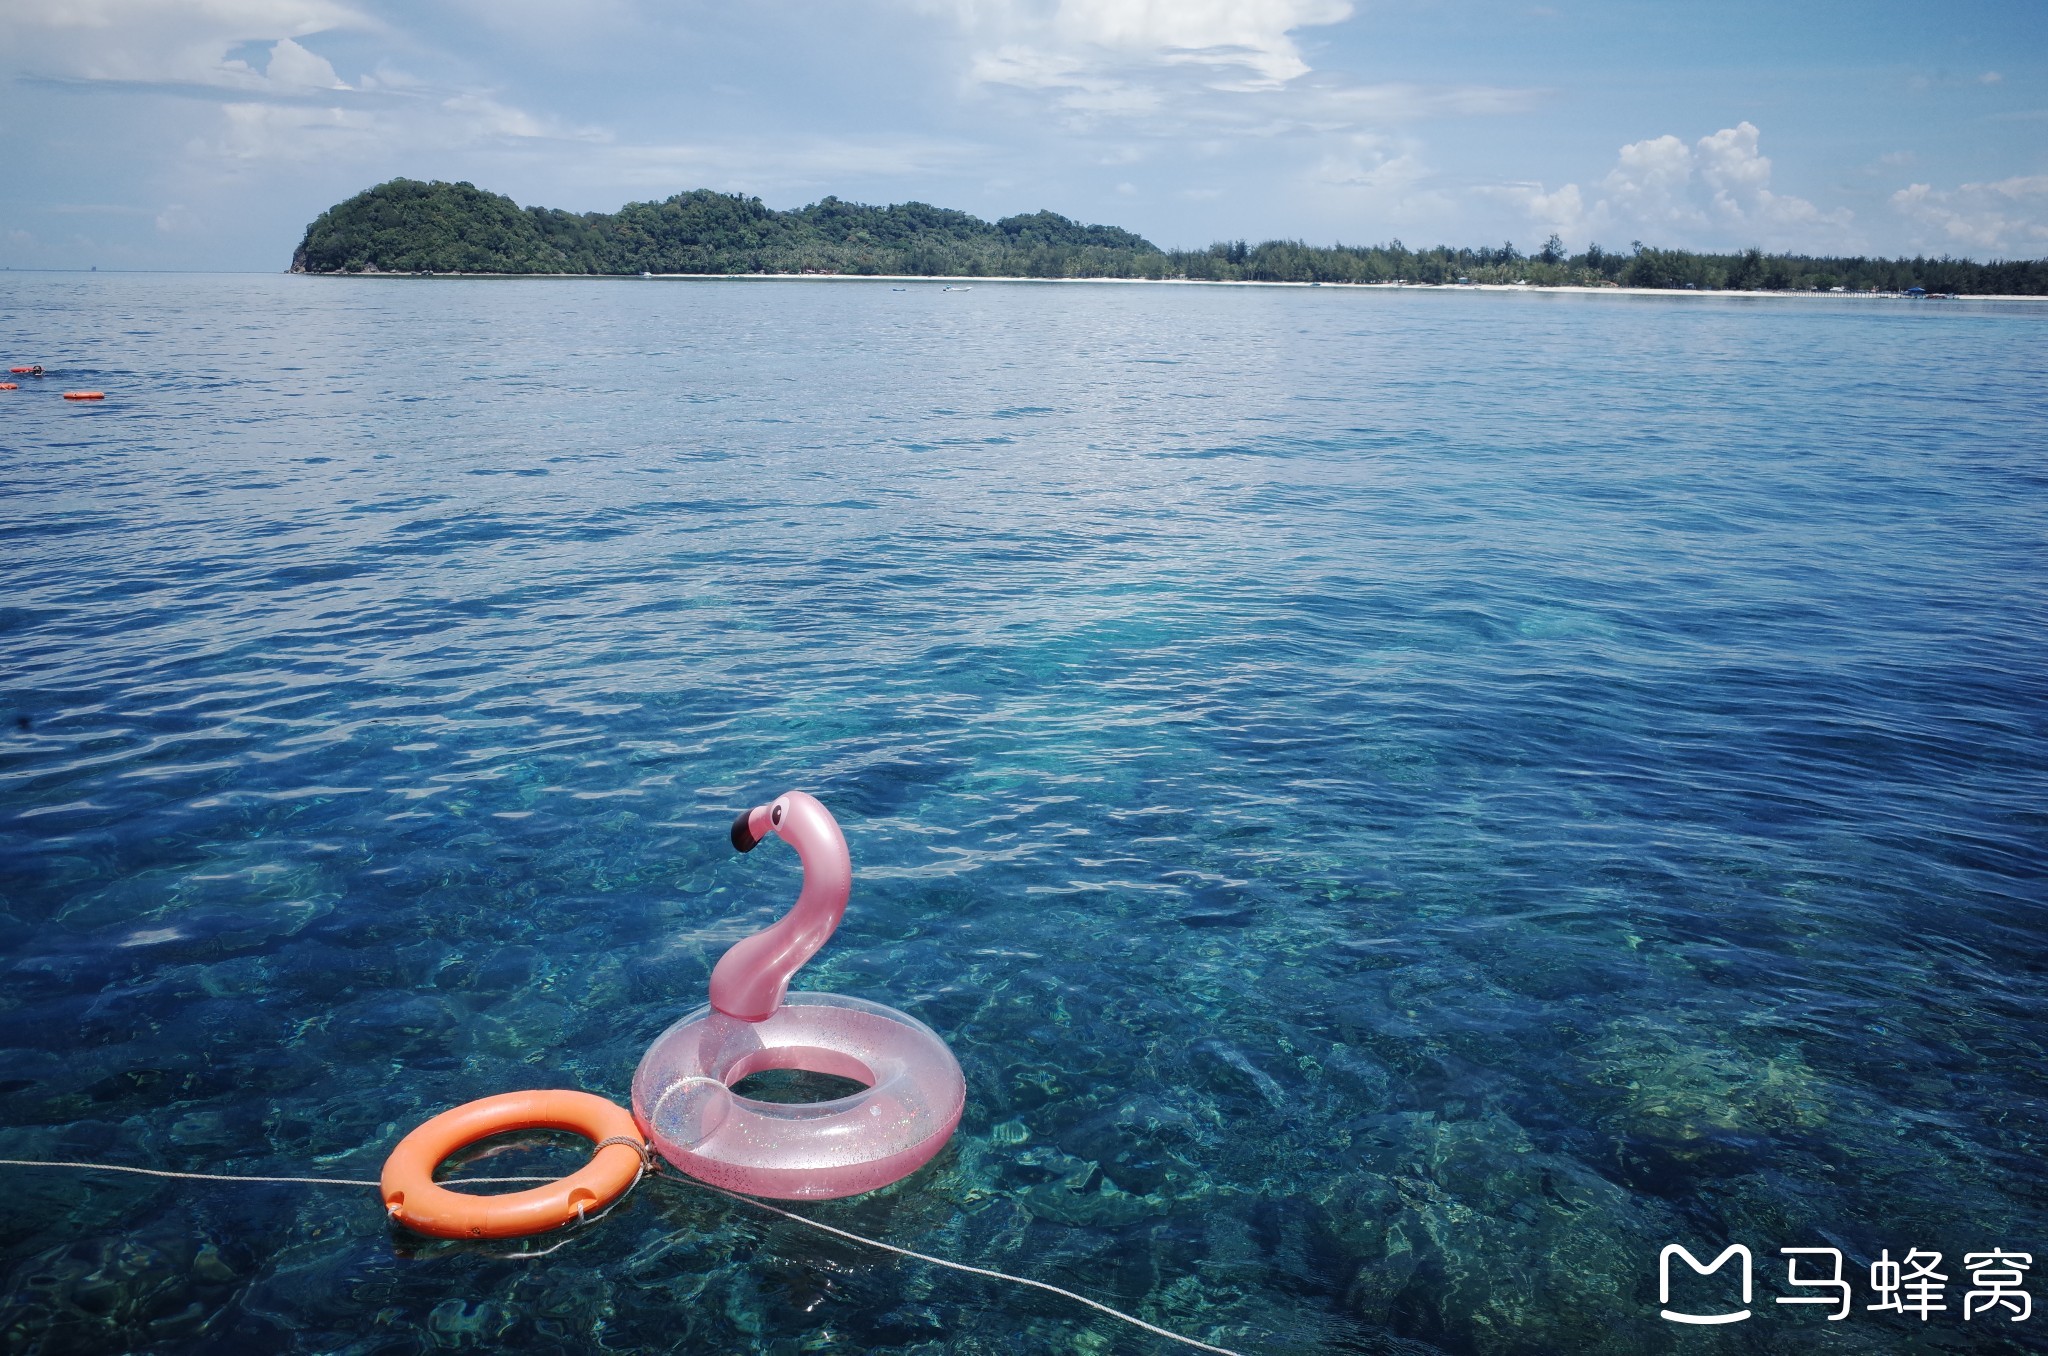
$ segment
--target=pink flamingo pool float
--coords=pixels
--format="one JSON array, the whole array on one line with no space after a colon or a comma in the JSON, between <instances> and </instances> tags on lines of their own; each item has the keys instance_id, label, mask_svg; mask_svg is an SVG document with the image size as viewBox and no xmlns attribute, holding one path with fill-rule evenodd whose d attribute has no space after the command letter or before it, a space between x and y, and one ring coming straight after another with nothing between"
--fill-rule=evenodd
<instances>
[{"instance_id":1,"label":"pink flamingo pool float","mask_svg":"<svg viewBox=\"0 0 2048 1356\"><path fill-rule=\"evenodd\" d=\"M742 814L732 825L732 844L745 853L773 833L795 848L803 866L803 886L794 907L775 924L733 945L709 978L709 1003L684 1017L653 1042L633 1077L633 1116L661 1156L691 1177L731 1190L784 1200L856 1195L900 1180L927 1162L950 1138L964 1109L965 1086L959 1065L943 1041L922 1022L886 1006L844 995L786 991L792 977L828 939L843 917L851 886L851 858L838 824L819 801L798 790ZM810 1104L775 1104L740 1096L731 1087L751 1074L771 1069L793 1069L848 1078L867 1086L851 1096Z\"/></svg>"}]
</instances>

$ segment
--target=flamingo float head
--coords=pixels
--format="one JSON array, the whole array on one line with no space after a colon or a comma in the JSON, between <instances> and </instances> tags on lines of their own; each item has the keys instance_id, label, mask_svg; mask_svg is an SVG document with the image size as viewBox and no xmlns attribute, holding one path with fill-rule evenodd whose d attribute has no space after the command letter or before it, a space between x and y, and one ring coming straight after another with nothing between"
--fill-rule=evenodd
<instances>
[{"instance_id":1,"label":"flamingo float head","mask_svg":"<svg viewBox=\"0 0 2048 1356\"><path fill-rule=\"evenodd\" d=\"M851 856L837 823L821 803L803 791L792 791L740 815L732 824L731 839L736 850L747 853L772 833L796 848L803 868L803 885L794 907L773 925L738 942L717 962L710 980L710 1006L731 1017L750 1022L766 1021L781 1005L790 979L830 937L842 918L851 888Z\"/></svg>"}]
</instances>

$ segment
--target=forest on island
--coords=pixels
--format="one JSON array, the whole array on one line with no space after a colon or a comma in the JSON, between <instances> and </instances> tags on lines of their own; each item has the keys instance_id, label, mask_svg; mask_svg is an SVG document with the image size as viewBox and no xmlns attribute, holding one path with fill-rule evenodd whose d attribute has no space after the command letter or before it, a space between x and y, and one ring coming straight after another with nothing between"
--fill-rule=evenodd
<instances>
[{"instance_id":1,"label":"forest on island","mask_svg":"<svg viewBox=\"0 0 2048 1356\"><path fill-rule=\"evenodd\" d=\"M815 273L1353 283L1482 283L1720 289L1898 291L1920 286L1930 293L2048 295L2048 261L1840 257L1668 250L1633 242L1625 252L1591 244L1574 254L1554 234L1540 249L1409 247L1398 240L1371 246L1313 246L1298 241L1222 242L1200 250L1164 249L1120 227L1081 224L1047 210L987 222L968 213L915 202L879 207L828 198L800 209L777 212L756 198L701 189L600 214L526 207L466 184L395 179L339 203L311 223L292 261L293 272L632 275L643 273Z\"/></svg>"}]
</instances>

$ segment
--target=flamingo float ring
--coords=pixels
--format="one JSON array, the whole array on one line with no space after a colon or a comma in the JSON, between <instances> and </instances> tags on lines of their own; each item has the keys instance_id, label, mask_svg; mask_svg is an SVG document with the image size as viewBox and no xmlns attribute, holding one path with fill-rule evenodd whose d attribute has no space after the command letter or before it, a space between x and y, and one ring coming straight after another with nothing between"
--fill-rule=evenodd
<instances>
[{"instance_id":1,"label":"flamingo float ring","mask_svg":"<svg viewBox=\"0 0 2048 1356\"><path fill-rule=\"evenodd\" d=\"M839 826L820 801L798 790L742 814L731 827L734 847L745 853L772 834L797 849L804 881L795 906L775 924L732 945L712 970L708 1002L665 1031L646 1052L633 1079L633 1117L661 1157L692 1177L731 1190L785 1200L855 1195L900 1180L927 1162L950 1139L965 1106L965 1085L958 1063L943 1041L920 1021L881 1004L842 995L786 991L792 977L828 939L843 917L851 886L851 859ZM848 1097L808 1104L770 1103L738 1095L732 1087L751 1074L769 1069L792 1069L849 1078L866 1086Z\"/></svg>"}]
</instances>

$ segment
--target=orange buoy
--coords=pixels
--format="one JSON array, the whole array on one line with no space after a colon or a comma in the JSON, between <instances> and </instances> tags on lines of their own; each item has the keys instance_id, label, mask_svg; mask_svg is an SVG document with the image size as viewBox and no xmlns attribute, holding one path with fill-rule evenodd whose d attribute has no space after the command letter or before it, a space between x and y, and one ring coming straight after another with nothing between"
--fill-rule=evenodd
<instances>
[{"instance_id":1,"label":"orange buoy","mask_svg":"<svg viewBox=\"0 0 2048 1356\"><path fill-rule=\"evenodd\" d=\"M10 382L0 383L0 390L13 390L18 389L18 383Z\"/></svg>"},{"instance_id":2,"label":"orange buoy","mask_svg":"<svg viewBox=\"0 0 2048 1356\"><path fill-rule=\"evenodd\" d=\"M63 393L63 399L74 401L99 401L105 398L104 393L97 391L75 391Z\"/></svg>"},{"instance_id":3,"label":"orange buoy","mask_svg":"<svg viewBox=\"0 0 2048 1356\"><path fill-rule=\"evenodd\" d=\"M644 1139L630 1111L606 1099L580 1091L544 1090L502 1094L472 1102L432 1117L403 1138L387 1160L380 1175L380 1190L391 1218L421 1233L448 1238L511 1238L543 1232L585 1217L613 1202L636 1182L644 1164ZM484 1197L455 1191L434 1182L433 1171L451 1154L488 1136L528 1129L566 1130L589 1138L599 1146L591 1161L575 1173L537 1188Z\"/></svg>"},{"instance_id":4,"label":"orange buoy","mask_svg":"<svg viewBox=\"0 0 2048 1356\"><path fill-rule=\"evenodd\" d=\"M9 368L9 374L14 375L25 375L40 374L40 366L14 366Z\"/></svg>"}]
</instances>

